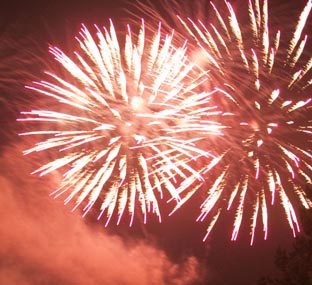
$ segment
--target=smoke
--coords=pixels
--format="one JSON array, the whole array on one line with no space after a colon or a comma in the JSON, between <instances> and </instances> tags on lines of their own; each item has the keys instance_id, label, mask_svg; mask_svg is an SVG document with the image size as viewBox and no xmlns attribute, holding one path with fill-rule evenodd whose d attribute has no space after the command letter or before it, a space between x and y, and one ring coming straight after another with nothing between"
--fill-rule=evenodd
<instances>
[{"instance_id":1,"label":"smoke","mask_svg":"<svg viewBox=\"0 0 312 285\"><path fill-rule=\"evenodd\" d=\"M199 261L193 256L188 257L180 264L176 264L169 260L165 252L157 247L147 240L136 239L124 241L121 237L110 234L98 225L89 225L81 217L79 212L71 212L69 207L64 206L61 200L54 200L47 195L53 188L57 175L46 178L32 177L29 173L34 170L32 158L21 154L22 145L6 148L0 159L0 245L0 284L15 284L24 285L47 284L102 284L109 285L124 284L153 284L157 285L168 284L172 285L193 284L201 280Z\"/></svg>"}]
</instances>

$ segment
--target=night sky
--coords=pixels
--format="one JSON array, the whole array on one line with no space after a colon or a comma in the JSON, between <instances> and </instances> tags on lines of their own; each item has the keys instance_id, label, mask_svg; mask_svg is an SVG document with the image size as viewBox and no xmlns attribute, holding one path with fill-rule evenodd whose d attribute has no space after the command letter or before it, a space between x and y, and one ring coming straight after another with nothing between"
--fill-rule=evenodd
<instances>
[{"instance_id":1,"label":"night sky","mask_svg":"<svg viewBox=\"0 0 312 285\"><path fill-rule=\"evenodd\" d=\"M56 1L42 1L10 1L0 8L0 80L0 110L1 114L0 201L0 284L15 285L58 284L62 285L75 284L105 284L109 285L126 284L188 284L223 285L234 284L247 285L254 284L263 276L276 273L274 265L274 254L278 247L289 248L294 239L279 204L271 215L268 241L263 241L261 229L257 230L256 240L253 246L249 246L249 223L243 224L237 242L230 241L233 217L233 212L221 219L206 242L201 242L206 229L206 223L197 223L199 196L195 196L186 206L169 218L163 214L163 221L160 225L153 216L149 217L147 225L143 225L138 216L133 227L129 229L127 220L117 227L112 224L107 228L100 222L96 222L91 215L83 219L78 210L72 213L70 206L64 206L61 200L54 200L47 195L56 185L59 177L53 175L46 178L39 178L28 175L33 169L32 157L23 157L21 153L25 148L23 141L15 135L21 127L15 123L18 112L32 102L32 98L28 91L24 90L23 86L39 75L44 67L43 59L48 58L48 44L58 45L65 50L69 47L81 24L107 24L109 17L117 24L127 22L126 4L122 0L106 1ZM32 59L25 55L27 50L38 50L37 57ZM289 4L293 6L283 7L280 11L292 10L297 4ZM245 1L232 1L242 9ZM281 14L279 19L287 19L287 14ZM170 208L164 205L164 213Z\"/></svg>"}]
</instances>

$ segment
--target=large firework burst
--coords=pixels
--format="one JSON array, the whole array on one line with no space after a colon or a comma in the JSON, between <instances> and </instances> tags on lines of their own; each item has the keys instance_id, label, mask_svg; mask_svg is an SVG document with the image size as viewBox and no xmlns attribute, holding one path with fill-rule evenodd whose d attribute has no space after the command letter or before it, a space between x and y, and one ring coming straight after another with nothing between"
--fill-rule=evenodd
<instances>
[{"instance_id":1,"label":"large firework burst","mask_svg":"<svg viewBox=\"0 0 312 285\"><path fill-rule=\"evenodd\" d=\"M307 37L302 34L312 6L312 2L308 1L287 44L281 43L279 30L272 36L273 31L269 24L267 0L260 1L248 2L249 22L246 29L242 29L233 8L229 2L225 2L226 9L221 11L212 3L216 21L212 24L180 16L180 20L192 39L196 41L202 55L202 66L210 70L209 77L213 89L218 89L224 96L214 97L224 114L222 123L227 126L222 137L206 141L205 148L217 151L220 155L214 168L210 166L202 171L207 174L207 182L210 186L207 191L207 199L203 202L198 220L204 220L209 214L213 217L207 231L206 238L223 210L236 207L232 240L236 239L244 216L251 213L251 243L253 243L257 221L261 218L265 238L267 238L269 205L279 199L285 211L288 222L294 234L300 230L294 208L297 200L306 208L312 207L311 201L306 192L306 185L311 183L312 166L311 143L311 74L312 60L304 53ZM190 194L186 192L182 204L189 198Z\"/></svg>"},{"instance_id":2,"label":"large firework burst","mask_svg":"<svg viewBox=\"0 0 312 285\"><path fill-rule=\"evenodd\" d=\"M24 154L46 151L57 157L33 172L42 176L56 170L62 172L63 179L59 188L52 194L56 197L66 194L65 204L73 198L77 198L75 208L82 204L85 214L95 205L100 206L100 216L106 212L107 224L115 211L119 221L127 207L130 214L131 225L137 203L140 207L146 222L146 214L151 211L161 218L157 199L162 197L162 190L166 189L172 198L178 201L179 197L176 191L176 183L190 176L200 180L200 176L189 164L198 157L212 157L209 153L196 148L197 137L194 133L209 133L218 134L220 126L207 120L209 113L215 114L216 110L210 106L208 93L196 91L206 78L200 69L187 62L185 45L176 49L171 45L173 35L161 36L160 27L152 37L146 34L143 22L137 35L132 34L129 25L123 51L112 22L109 29L96 27L96 37L83 25L78 39L80 51L75 53L75 59L72 59L55 46L49 50L64 69L63 74L47 73L49 81L36 82L29 88L55 101L46 108L22 113L25 117L20 120L33 122L34 129L22 134L37 136L39 141L33 148L28 149Z\"/></svg>"}]
</instances>

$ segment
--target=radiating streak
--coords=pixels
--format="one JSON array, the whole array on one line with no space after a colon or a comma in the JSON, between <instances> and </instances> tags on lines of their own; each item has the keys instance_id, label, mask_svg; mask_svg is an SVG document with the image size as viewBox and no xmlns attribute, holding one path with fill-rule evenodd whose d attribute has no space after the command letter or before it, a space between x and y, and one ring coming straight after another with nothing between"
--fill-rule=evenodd
<instances>
[{"instance_id":1,"label":"radiating streak","mask_svg":"<svg viewBox=\"0 0 312 285\"><path fill-rule=\"evenodd\" d=\"M230 209L235 198L238 192L240 184L239 186L239 183L237 183L233 189L233 191L231 193L228 204L227 209L228 210Z\"/></svg>"},{"instance_id":2,"label":"radiating streak","mask_svg":"<svg viewBox=\"0 0 312 285\"><path fill-rule=\"evenodd\" d=\"M260 195L261 203L262 221L263 225L264 237L265 241L267 239L268 229L268 214L266 201L266 197L263 188L261 191L261 197Z\"/></svg>"},{"instance_id":3,"label":"radiating streak","mask_svg":"<svg viewBox=\"0 0 312 285\"><path fill-rule=\"evenodd\" d=\"M298 21L296 28L290 41L287 53L288 59L291 57L294 50L301 36L303 30L305 26L312 7L312 1L310 0L309 0L306 5L301 14Z\"/></svg>"},{"instance_id":4,"label":"radiating streak","mask_svg":"<svg viewBox=\"0 0 312 285\"><path fill-rule=\"evenodd\" d=\"M216 180L212 187L210 188L208 192L208 196L206 200L202 203L201 208L201 214L198 216L197 221L203 221L205 218L209 213L214 206L216 202L219 198L222 193L223 188L222 186L223 178L225 175L226 171L224 171Z\"/></svg>"},{"instance_id":5,"label":"radiating streak","mask_svg":"<svg viewBox=\"0 0 312 285\"><path fill-rule=\"evenodd\" d=\"M258 214L259 210L260 203L259 202L259 195L257 192L257 196L256 201L253 205L253 212L252 216L251 233L251 238L250 245L253 245L255 235L255 231L256 227Z\"/></svg>"},{"instance_id":6,"label":"radiating streak","mask_svg":"<svg viewBox=\"0 0 312 285\"><path fill-rule=\"evenodd\" d=\"M207 231L206 235L204 236L203 241L207 241L206 240L208 237L210 233L218 219L220 215L221 211L221 208L220 210L219 208L217 213L213 218L208 227L206 231Z\"/></svg>"},{"instance_id":7,"label":"radiating streak","mask_svg":"<svg viewBox=\"0 0 312 285\"><path fill-rule=\"evenodd\" d=\"M298 223L294 209L289 200L282 186L280 186L281 188L279 192L279 193L281 197L282 205L284 208L288 222L293 232L293 236L295 237L296 236L296 232L300 232L299 224Z\"/></svg>"},{"instance_id":8,"label":"radiating streak","mask_svg":"<svg viewBox=\"0 0 312 285\"><path fill-rule=\"evenodd\" d=\"M246 176L244 180L242 183L241 187L242 189L240 194L240 198L239 205L236 211L235 219L234 223L234 227L231 240L236 240L237 238L240 227L242 221L243 215L244 202L247 189L248 182L248 178Z\"/></svg>"}]
</instances>

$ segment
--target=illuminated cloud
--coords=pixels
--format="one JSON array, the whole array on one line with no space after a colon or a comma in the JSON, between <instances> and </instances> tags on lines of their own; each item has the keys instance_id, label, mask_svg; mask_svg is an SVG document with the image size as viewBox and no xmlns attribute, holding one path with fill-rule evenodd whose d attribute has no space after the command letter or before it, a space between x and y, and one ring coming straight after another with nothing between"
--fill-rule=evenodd
<instances>
[{"instance_id":1,"label":"illuminated cloud","mask_svg":"<svg viewBox=\"0 0 312 285\"><path fill-rule=\"evenodd\" d=\"M64 207L61 200L54 200L47 195L55 182L56 176L48 178L38 182L38 178L29 176L29 160L20 155L20 147L11 148L4 152L0 161L3 166L0 178L0 185L1 189L0 200L1 205L0 212L1 219L0 238L1 245L0 250L0 284L7 284L116 284L189 284L199 279L199 264L197 259L193 257L186 258L185 262L181 264L174 264L169 260L164 251L157 248L146 240L123 239L118 236L108 234L100 223L88 225L80 215L79 211L71 212L69 207Z\"/></svg>"}]
</instances>

